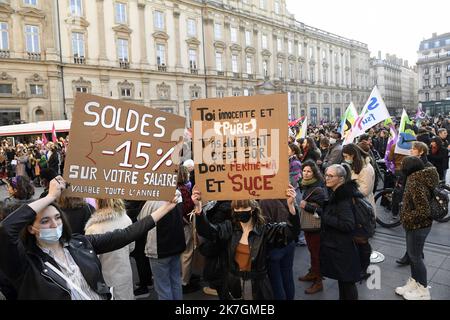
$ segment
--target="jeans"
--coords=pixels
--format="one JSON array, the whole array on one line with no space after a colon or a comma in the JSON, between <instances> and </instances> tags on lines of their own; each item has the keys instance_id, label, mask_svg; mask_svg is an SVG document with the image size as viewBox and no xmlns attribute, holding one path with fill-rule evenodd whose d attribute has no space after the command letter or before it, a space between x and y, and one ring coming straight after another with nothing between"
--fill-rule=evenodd
<instances>
[{"instance_id":1,"label":"jeans","mask_svg":"<svg viewBox=\"0 0 450 320\"><path fill-rule=\"evenodd\" d=\"M320 232L305 232L306 244L307 242L308 249L310 253L311 261L311 270L310 270L315 276L320 277Z\"/></svg>"},{"instance_id":2,"label":"jeans","mask_svg":"<svg viewBox=\"0 0 450 320\"><path fill-rule=\"evenodd\" d=\"M427 288L427 271L423 259L423 252L425 241L427 237L431 230L431 227L428 228L406 231L406 243L407 251L410 261L411 273L411 277L423 286Z\"/></svg>"},{"instance_id":3,"label":"jeans","mask_svg":"<svg viewBox=\"0 0 450 320\"><path fill-rule=\"evenodd\" d=\"M268 268L268 275L271 283L274 296L274 299L279 300L294 300L295 290L293 271L293 267L295 248L295 243L291 242L286 246L282 248L275 248L269 251Z\"/></svg>"},{"instance_id":4,"label":"jeans","mask_svg":"<svg viewBox=\"0 0 450 320\"><path fill-rule=\"evenodd\" d=\"M182 288L181 271L181 266L180 255L176 255L170 257L159 259L149 258L154 280L154 286L159 300L183 300Z\"/></svg>"}]
</instances>

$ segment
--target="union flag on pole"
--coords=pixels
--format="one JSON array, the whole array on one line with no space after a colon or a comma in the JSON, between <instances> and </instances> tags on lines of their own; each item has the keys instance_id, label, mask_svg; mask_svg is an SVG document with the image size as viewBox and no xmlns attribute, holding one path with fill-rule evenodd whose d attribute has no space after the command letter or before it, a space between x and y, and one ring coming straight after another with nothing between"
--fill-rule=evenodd
<instances>
[{"instance_id":1,"label":"union flag on pole","mask_svg":"<svg viewBox=\"0 0 450 320\"><path fill-rule=\"evenodd\" d=\"M55 127L55 125L53 122L52 131L52 141L53 143L57 143L57 139Z\"/></svg>"}]
</instances>

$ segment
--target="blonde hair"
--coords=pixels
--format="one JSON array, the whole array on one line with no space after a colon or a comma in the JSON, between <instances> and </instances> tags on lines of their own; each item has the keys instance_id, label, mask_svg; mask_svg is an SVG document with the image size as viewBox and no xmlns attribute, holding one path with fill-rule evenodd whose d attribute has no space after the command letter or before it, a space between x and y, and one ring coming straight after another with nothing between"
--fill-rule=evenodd
<instances>
[{"instance_id":1,"label":"blonde hair","mask_svg":"<svg viewBox=\"0 0 450 320\"><path fill-rule=\"evenodd\" d=\"M100 210L101 209L109 208L116 212L120 212L125 210L125 205L123 200L121 199L96 199L97 208Z\"/></svg>"}]
</instances>

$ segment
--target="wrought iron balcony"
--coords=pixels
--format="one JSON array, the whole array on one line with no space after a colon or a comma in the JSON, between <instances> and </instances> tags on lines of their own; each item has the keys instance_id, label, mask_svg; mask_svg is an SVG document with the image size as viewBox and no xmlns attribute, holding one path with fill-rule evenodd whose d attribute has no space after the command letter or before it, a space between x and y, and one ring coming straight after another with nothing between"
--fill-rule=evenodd
<instances>
[{"instance_id":1,"label":"wrought iron balcony","mask_svg":"<svg viewBox=\"0 0 450 320\"><path fill-rule=\"evenodd\" d=\"M84 64L86 63L85 58L86 57L80 56L74 56L74 63L77 64Z\"/></svg>"},{"instance_id":2,"label":"wrought iron balcony","mask_svg":"<svg viewBox=\"0 0 450 320\"><path fill-rule=\"evenodd\" d=\"M167 66L165 64L162 64L158 65L158 71L162 72L166 72L167 70Z\"/></svg>"},{"instance_id":3,"label":"wrought iron balcony","mask_svg":"<svg viewBox=\"0 0 450 320\"><path fill-rule=\"evenodd\" d=\"M27 52L28 58L30 60L41 60L41 53L29 52Z\"/></svg>"},{"instance_id":4,"label":"wrought iron balcony","mask_svg":"<svg viewBox=\"0 0 450 320\"><path fill-rule=\"evenodd\" d=\"M125 69L129 69L130 65L128 60L122 59L124 60L119 60L119 64L120 68Z\"/></svg>"},{"instance_id":5,"label":"wrought iron balcony","mask_svg":"<svg viewBox=\"0 0 450 320\"><path fill-rule=\"evenodd\" d=\"M10 51L8 50L0 50L0 58L3 59L10 58Z\"/></svg>"}]
</instances>

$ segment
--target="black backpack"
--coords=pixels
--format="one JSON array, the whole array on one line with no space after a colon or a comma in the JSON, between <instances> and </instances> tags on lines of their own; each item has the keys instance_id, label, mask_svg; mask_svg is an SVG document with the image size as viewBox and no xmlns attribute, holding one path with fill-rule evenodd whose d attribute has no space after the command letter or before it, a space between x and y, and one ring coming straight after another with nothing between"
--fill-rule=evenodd
<instances>
[{"instance_id":1,"label":"black backpack","mask_svg":"<svg viewBox=\"0 0 450 320\"><path fill-rule=\"evenodd\" d=\"M375 213L373 207L370 202L366 199L361 197L352 197L353 207L353 211L355 219L356 227L356 233L362 233L363 236L370 238L374 236L376 226L376 222Z\"/></svg>"},{"instance_id":2,"label":"black backpack","mask_svg":"<svg viewBox=\"0 0 450 320\"><path fill-rule=\"evenodd\" d=\"M437 220L441 219L447 215L448 211L449 197L448 198L449 193L445 188L439 185L437 187L431 190L431 194L430 205L431 215L432 219Z\"/></svg>"}]
</instances>

